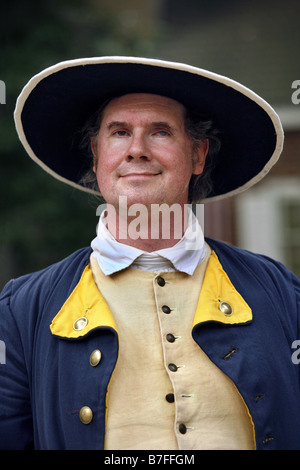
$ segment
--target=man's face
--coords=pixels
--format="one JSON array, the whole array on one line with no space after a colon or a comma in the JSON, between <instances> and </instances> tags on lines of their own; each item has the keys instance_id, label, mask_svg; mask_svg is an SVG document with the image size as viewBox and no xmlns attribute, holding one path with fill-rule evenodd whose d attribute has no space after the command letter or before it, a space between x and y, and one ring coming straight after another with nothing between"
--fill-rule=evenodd
<instances>
[{"instance_id":1,"label":"man's face","mask_svg":"<svg viewBox=\"0 0 300 470\"><path fill-rule=\"evenodd\" d=\"M166 203L170 205L174 203L186 204L188 200L188 186L192 174L201 174L203 170L207 151L208 143L204 140L197 151L193 150L192 142L186 132L184 122L184 107L176 101L162 96L149 94L129 94L112 100L107 106L104 111L97 139L93 149L95 161L94 169L100 190L106 202L118 208L119 196L126 196L128 206L135 203L145 204L145 205Z\"/></svg>"}]
</instances>

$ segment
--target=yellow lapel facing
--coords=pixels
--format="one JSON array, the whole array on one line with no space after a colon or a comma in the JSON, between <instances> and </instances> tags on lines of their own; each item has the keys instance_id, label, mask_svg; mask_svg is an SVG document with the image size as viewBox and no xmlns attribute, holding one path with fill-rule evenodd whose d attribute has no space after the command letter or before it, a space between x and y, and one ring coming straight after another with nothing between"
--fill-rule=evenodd
<instances>
[{"instance_id":1,"label":"yellow lapel facing","mask_svg":"<svg viewBox=\"0 0 300 470\"><path fill-rule=\"evenodd\" d=\"M50 329L53 335L73 339L80 338L96 328L105 326L110 327L116 330L116 325L111 313L104 299L98 289L94 281L90 265L88 265L83 272L79 282L60 310L54 318L51 324Z\"/></svg>"},{"instance_id":2,"label":"yellow lapel facing","mask_svg":"<svg viewBox=\"0 0 300 470\"><path fill-rule=\"evenodd\" d=\"M107 304L98 289L94 280L90 265L88 265L83 272L79 282L60 310L54 318L50 327L52 334L58 336L73 339L79 338L84 336L94 329L100 327L110 327L117 331L115 322ZM222 267L214 250L210 257L203 283L194 319L193 327L198 324L210 321L213 321L229 325L246 323L252 321L252 312L249 306L232 284Z\"/></svg>"},{"instance_id":3,"label":"yellow lapel facing","mask_svg":"<svg viewBox=\"0 0 300 470\"><path fill-rule=\"evenodd\" d=\"M222 267L216 253L212 251L206 271L201 291L197 308L194 319L193 327L197 324L205 322L212 321L230 325L246 323L252 320L252 310L232 284L229 278Z\"/></svg>"}]
</instances>

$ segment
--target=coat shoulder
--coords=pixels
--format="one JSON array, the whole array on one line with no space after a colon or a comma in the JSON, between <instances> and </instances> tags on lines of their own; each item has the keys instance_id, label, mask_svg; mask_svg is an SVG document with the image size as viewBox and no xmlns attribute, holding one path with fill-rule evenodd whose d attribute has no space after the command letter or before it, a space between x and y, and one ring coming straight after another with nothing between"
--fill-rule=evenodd
<instances>
[{"instance_id":1,"label":"coat shoulder","mask_svg":"<svg viewBox=\"0 0 300 470\"><path fill-rule=\"evenodd\" d=\"M214 240L206 239L207 242L217 255L222 266L237 289L247 298L250 294L256 296L264 294L266 299L273 303L277 301L281 305L290 308L287 310L295 312L300 316L300 280L286 267L280 262L264 255L255 253Z\"/></svg>"},{"instance_id":2,"label":"coat shoulder","mask_svg":"<svg viewBox=\"0 0 300 470\"><path fill-rule=\"evenodd\" d=\"M234 246L221 242L207 238L206 241L215 252L221 261L233 267L242 266L246 267L250 270L258 270L267 274L272 275L285 276L285 277L297 279L295 275L280 262L265 255L256 253Z\"/></svg>"},{"instance_id":3,"label":"coat shoulder","mask_svg":"<svg viewBox=\"0 0 300 470\"><path fill-rule=\"evenodd\" d=\"M4 287L0 295L0 305L22 304L26 300L31 299L31 303L36 299L40 297L47 297L53 289L61 285L64 288L73 285L73 279L79 279L84 268L88 264L91 251L90 247L85 247L76 251L65 258L41 270L21 276L15 279L10 280Z\"/></svg>"}]
</instances>

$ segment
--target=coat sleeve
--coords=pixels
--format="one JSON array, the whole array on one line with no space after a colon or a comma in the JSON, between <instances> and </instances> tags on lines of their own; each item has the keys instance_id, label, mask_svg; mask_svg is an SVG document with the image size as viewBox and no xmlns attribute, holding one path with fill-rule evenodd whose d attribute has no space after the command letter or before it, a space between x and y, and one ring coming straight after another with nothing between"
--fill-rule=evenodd
<instances>
[{"instance_id":1,"label":"coat sleeve","mask_svg":"<svg viewBox=\"0 0 300 470\"><path fill-rule=\"evenodd\" d=\"M298 319L298 325L297 334L294 339L292 345L293 354L292 355L292 361L299 369L299 389L300 387L300 279L293 277L293 282L295 290L296 307L298 315L297 317Z\"/></svg>"},{"instance_id":2,"label":"coat sleeve","mask_svg":"<svg viewBox=\"0 0 300 470\"><path fill-rule=\"evenodd\" d=\"M294 277L294 283L296 295L296 300L298 313L299 323L298 336L300 333L300 279ZM300 340L300 335L299 338Z\"/></svg>"},{"instance_id":3,"label":"coat sleeve","mask_svg":"<svg viewBox=\"0 0 300 470\"><path fill-rule=\"evenodd\" d=\"M26 364L22 339L20 332L11 309L11 289L14 281L10 281L4 289L0 296L0 334L1 348L0 381L0 449L5 450L29 449L33 447L33 432L32 417L30 401L30 388L28 368Z\"/></svg>"}]
</instances>

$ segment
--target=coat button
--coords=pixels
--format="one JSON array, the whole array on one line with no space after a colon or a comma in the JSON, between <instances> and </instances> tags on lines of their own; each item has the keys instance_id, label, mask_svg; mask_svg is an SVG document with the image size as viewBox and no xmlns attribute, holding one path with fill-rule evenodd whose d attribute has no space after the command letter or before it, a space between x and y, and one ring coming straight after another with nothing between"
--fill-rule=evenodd
<instances>
[{"instance_id":1,"label":"coat button","mask_svg":"<svg viewBox=\"0 0 300 470\"><path fill-rule=\"evenodd\" d=\"M172 363L168 364L168 366L169 370L174 372L177 371L178 367L173 363Z\"/></svg>"},{"instance_id":2,"label":"coat button","mask_svg":"<svg viewBox=\"0 0 300 470\"><path fill-rule=\"evenodd\" d=\"M80 410L79 415L80 421L84 424L88 424L92 421L93 417L93 413L90 407L86 406L83 406Z\"/></svg>"},{"instance_id":3,"label":"coat button","mask_svg":"<svg viewBox=\"0 0 300 470\"><path fill-rule=\"evenodd\" d=\"M73 327L73 328L75 331L79 331L83 329L87 326L88 322L87 318L85 317L80 317L74 322Z\"/></svg>"},{"instance_id":4,"label":"coat button","mask_svg":"<svg viewBox=\"0 0 300 470\"><path fill-rule=\"evenodd\" d=\"M226 316L231 316L233 312L232 306L227 302L220 302L219 306L219 310Z\"/></svg>"},{"instance_id":5,"label":"coat button","mask_svg":"<svg viewBox=\"0 0 300 470\"><path fill-rule=\"evenodd\" d=\"M101 351L97 349L93 351L90 356L90 365L93 367L95 367L100 363L101 359Z\"/></svg>"},{"instance_id":6,"label":"coat button","mask_svg":"<svg viewBox=\"0 0 300 470\"><path fill-rule=\"evenodd\" d=\"M163 277L159 276L157 278L157 282L159 286L163 287L165 284L165 279Z\"/></svg>"}]
</instances>

